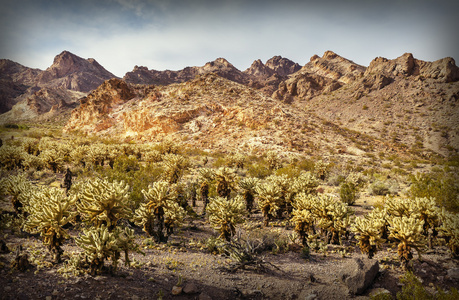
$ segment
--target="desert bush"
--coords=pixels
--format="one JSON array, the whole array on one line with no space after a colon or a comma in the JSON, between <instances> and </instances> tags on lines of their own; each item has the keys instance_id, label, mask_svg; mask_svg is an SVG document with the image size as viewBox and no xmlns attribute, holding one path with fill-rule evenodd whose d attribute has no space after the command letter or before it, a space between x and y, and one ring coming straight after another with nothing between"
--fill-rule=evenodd
<instances>
[{"instance_id":1,"label":"desert bush","mask_svg":"<svg viewBox=\"0 0 459 300\"><path fill-rule=\"evenodd\" d=\"M419 197L420 198L435 198L438 205L442 206L453 212L459 212L459 178L457 174L444 172L431 172L433 173L411 175L410 179L411 185L409 189L409 196L413 198Z\"/></svg>"},{"instance_id":2,"label":"desert bush","mask_svg":"<svg viewBox=\"0 0 459 300\"><path fill-rule=\"evenodd\" d=\"M349 205L353 205L358 198L358 192L356 187L353 183L349 182L342 182L340 186L339 192L341 201Z\"/></svg>"},{"instance_id":3,"label":"desert bush","mask_svg":"<svg viewBox=\"0 0 459 300\"><path fill-rule=\"evenodd\" d=\"M39 151L38 146L39 140L34 138L27 138L27 137L22 139L22 147L25 152L31 155L35 155L35 156L39 154Z\"/></svg>"},{"instance_id":4,"label":"desert bush","mask_svg":"<svg viewBox=\"0 0 459 300\"><path fill-rule=\"evenodd\" d=\"M39 233L43 240L43 244L47 246L49 250L53 255L53 261L59 262L63 251L61 248L63 241L70 236L63 227L76 217L77 213L73 206L77 198L73 196L68 197L62 189L45 187L41 189L35 189L33 193L29 193L29 199L26 208L28 215L27 219L24 224L24 229L28 232L34 234Z\"/></svg>"},{"instance_id":5,"label":"desert bush","mask_svg":"<svg viewBox=\"0 0 459 300\"><path fill-rule=\"evenodd\" d=\"M323 162L322 160L319 160L315 163L314 168L314 175L318 178L322 180L325 180L329 173L330 169L330 164L328 163Z\"/></svg>"},{"instance_id":6,"label":"desert bush","mask_svg":"<svg viewBox=\"0 0 459 300\"><path fill-rule=\"evenodd\" d=\"M79 202L77 202L77 207L79 212L82 216L84 221L94 224L96 227L100 227L102 224L106 224L108 229L111 230L115 227L118 220L121 219L129 219L132 213L129 207L130 204L128 194L129 186L122 181L116 181L110 182L106 179L101 179L97 178L85 182L82 193L79 196Z\"/></svg>"},{"instance_id":7,"label":"desert bush","mask_svg":"<svg viewBox=\"0 0 459 300\"><path fill-rule=\"evenodd\" d=\"M394 180L383 180L377 179L373 183L372 182L368 188L368 192L372 195L381 195L383 196L388 195L392 195L397 194L398 189L398 185L396 181Z\"/></svg>"},{"instance_id":8,"label":"desert bush","mask_svg":"<svg viewBox=\"0 0 459 300\"><path fill-rule=\"evenodd\" d=\"M236 233L235 225L243 222L245 220L243 218L244 204L241 196L237 196L231 199L224 197L217 196L219 197L211 198L206 210L208 216L209 222L213 228L220 232L220 237L225 239L226 241L230 241L232 236Z\"/></svg>"},{"instance_id":9,"label":"desert bush","mask_svg":"<svg viewBox=\"0 0 459 300\"><path fill-rule=\"evenodd\" d=\"M280 160L279 154L273 151L268 151L266 154L266 159L265 159L267 167L271 170L276 170L282 167L281 158Z\"/></svg>"},{"instance_id":10,"label":"desert bush","mask_svg":"<svg viewBox=\"0 0 459 300\"><path fill-rule=\"evenodd\" d=\"M314 225L316 218L313 212L313 202L312 195L304 193L299 193L295 198L293 205L293 209L291 221L295 226L294 230L299 236L301 240L303 246L309 248L307 241L310 233L314 233Z\"/></svg>"}]
</instances>

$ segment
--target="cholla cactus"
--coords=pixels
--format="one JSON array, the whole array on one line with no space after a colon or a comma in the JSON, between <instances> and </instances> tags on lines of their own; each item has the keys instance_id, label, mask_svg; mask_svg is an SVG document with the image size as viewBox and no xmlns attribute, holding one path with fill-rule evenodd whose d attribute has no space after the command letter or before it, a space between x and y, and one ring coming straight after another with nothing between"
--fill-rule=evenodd
<instances>
[{"instance_id":1,"label":"cholla cactus","mask_svg":"<svg viewBox=\"0 0 459 300\"><path fill-rule=\"evenodd\" d=\"M408 217L410 216L412 212L411 208L412 208L411 204L411 200L403 198L386 197L385 204L386 209L387 207L387 211L391 216L398 217L404 217L402 216Z\"/></svg>"},{"instance_id":2,"label":"cholla cactus","mask_svg":"<svg viewBox=\"0 0 459 300\"><path fill-rule=\"evenodd\" d=\"M63 167L64 163L64 157L62 157L61 153L54 149L45 149L47 150L43 150L40 154L40 157L46 166L50 169L55 173Z\"/></svg>"},{"instance_id":3,"label":"cholla cactus","mask_svg":"<svg viewBox=\"0 0 459 300\"><path fill-rule=\"evenodd\" d=\"M174 233L174 228L175 228L181 225L186 215L186 212L184 208L177 203L171 201L167 207L166 208L164 214L164 224L166 231L167 236L169 236Z\"/></svg>"},{"instance_id":4,"label":"cholla cactus","mask_svg":"<svg viewBox=\"0 0 459 300\"><path fill-rule=\"evenodd\" d=\"M339 201L331 196L318 194L318 195L313 197L313 212L317 218L317 226L323 230L326 236L326 241L327 245L330 241L334 244L338 244L340 242L341 236L347 233L347 229L351 221L352 211L347 204Z\"/></svg>"},{"instance_id":5,"label":"cholla cactus","mask_svg":"<svg viewBox=\"0 0 459 300\"><path fill-rule=\"evenodd\" d=\"M242 200L242 197L238 196L232 199L228 199L224 197L216 197L211 199L210 203L207 207L207 212L210 224L216 229L220 231L220 237L223 237L225 240L230 241L232 236L235 234L235 225L244 221L242 217L244 208L244 204Z\"/></svg>"},{"instance_id":6,"label":"cholla cactus","mask_svg":"<svg viewBox=\"0 0 459 300\"><path fill-rule=\"evenodd\" d=\"M422 233L423 229L424 221L419 219L414 216L408 217L405 216L401 217L394 217L389 220L390 225L389 230L390 232L389 239L394 239L399 241L398 250L398 254L400 258L403 269L408 269L408 262L412 259L412 255L411 248L416 249L419 255L426 242L424 237Z\"/></svg>"},{"instance_id":7,"label":"cholla cactus","mask_svg":"<svg viewBox=\"0 0 459 300\"><path fill-rule=\"evenodd\" d=\"M32 188L32 184L26 179L25 174L21 174L17 175L11 175L0 180L0 188L1 194L6 195L12 195L11 201L14 209L17 214L22 213L21 208L25 205L27 201L27 197L24 197L24 193L28 192Z\"/></svg>"},{"instance_id":8,"label":"cholla cactus","mask_svg":"<svg viewBox=\"0 0 459 300\"><path fill-rule=\"evenodd\" d=\"M162 155L160 151L156 150L150 150L146 152L145 151L143 159L148 162L158 162L162 161Z\"/></svg>"},{"instance_id":9,"label":"cholla cactus","mask_svg":"<svg viewBox=\"0 0 459 300\"><path fill-rule=\"evenodd\" d=\"M83 229L83 234L80 234L75 240L76 244L84 250L84 254L89 264L90 272L93 276L101 272L105 261L107 258L111 258L114 269L116 269L117 264L120 254L120 250L118 246L118 241L116 231L112 232L104 225L97 228Z\"/></svg>"},{"instance_id":10,"label":"cholla cactus","mask_svg":"<svg viewBox=\"0 0 459 300\"><path fill-rule=\"evenodd\" d=\"M110 182L105 179L96 179L87 182L84 186L84 189L80 196L80 201L77 205L78 210L82 215L85 221L95 224L96 227L100 227L104 222L110 230L114 228L118 220L122 218L128 219L131 215L131 211L129 208L129 186L123 181L117 182L119 181Z\"/></svg>"},{"instance_id":11,"label":"cholla cactus","mask_svg":"<svg viewBox=\"0 0 459 300\"><path fill-rule=\"evenodd\" d=\"M42 159L41 158L34 155L29 154L25 154L24 157L22 164L26 170L27 169L41 170L44 166L44 163Z\"/></svg>"},{"instance_id":12,"label":"cholla cactus","mask_svg":"<svg viewBox=\"0 0 459 300\"><path fill-rule=\"evenodd\" d=\"M3 145L0 149L0 166L5 169L10 170L12 170L16 168L22 168L22 164L24 160L24 157L26 153L22 148L14 146L7 145Z\"/></svg>"},{"instance_id":13,"label":"cholla cactus","mask_svg":"<svg viewBox=\"0 0 459 300\"><path fill-rule=\"evenodd\" d=\"M231 190L235 190L236 180L236 175L233 169L231 169L226 167L222 167L218 169L214 172L214 177L216 181L216 188L217 194L221 197L229 198L230 196Z\"/></svg>"},{"instance_id":14,"label":"cholla cactus","mask_svg":"<svg viewBox=\"0 0 459 300\"><path fill-rule=\"evenodd\" d=\"M381 208L376 207L378 208L375 208L365 216L365 218L370 220L374 228L375 227L381 234L381 238L383 239L387 239L388 237L389 218L390 218L386 208L381 209Z\"/></svg>"},{"instance_id":15,"label":"cholla cactus","mask_svg":"<svg viewBox=\"0 0 459 300\"><path fill-rule=\"evenodd\" d=\"M444 237L451 252L451 256L454 258L459 258L459 214L449 212L444 209L440 212L440 217L442 224L438 229L442 237Z\"/></svg>"},{"instance_id":16,"label":"cholla cactus","mask_svg":"<svg viewBox=\"0 0 459 300\"><path fill-rule=\"evenodd\" d=\"M429 248L432 248L432 243L433 237L437 236L437 232L435 228L439 226L439 217L440 209L438 208L434 198L416 198L411 201L411 206L410 208L414 215L416 215L419 219L424 221L423 234L428 237L428 242Z\"/></svg>"},{"instance_id":17,"label":"cholla cactus","mask_svg":"<svg viewBox=\"0 0 459 300\"><path fill-rule=\"evenodd\" d=\"M38 140L34 138L23 138L22 143L22 147L26 153L30 154L31 155L38 155L39 151L38 146Z\"/></svg>"},{"instance_id":18,"label":"cholla cactus","mask_svg":"<svg viewBox=\"0 0 459 300\"><path fill-rule=\"evenodd\" d=\"M163 140L159 145L159 150L161 153L162 154L177 154L180 147L173 141L169 139L165 139L167 140Z\"/></svg>"},{"instance_id":19,"label":"cholla cactus","mask_svg":"<svg viewBox=\"0 0 459 300\"><path fill-rule=\"evenodd\" d=\"M189 167L189 163L187 159L180 155L172 154L164 154L163 159L165 169L163 174L164 180L172 184L177 183L184 172Z\"/></svg>"},{"instance_id":20,"label":"cholla cactus","mask_svg":"<svg viewBox=\"0 0 459 300\"><path fill-rule=\"evenodd\" d=\"M116 227L113 233L116 238L117 251L123 252L124 254L125 265L128 266L130 265L129 255L129 251L134 251L138 253L144 254L140 249L139 245L135 241L135 237L134 230L127 227L122 228L120 227Z\"/></svg>"},{"instance_id":21,"label":"cholla cactus","mask_svg":"<svg viewBox=\"0 0 459 300\"><path fill-rule=\"evenodd\" d=\"M268 226L269 221L280 208L281 203L282 191L278 186L273 184L270 182L265 182L257 186L256 190L258 197L258 205L263 214L264 220L264 226Z\"/></svg>"},{"instance_id":22,"label":"cholla cactus","mask_svg":"<svg viewBox=\"0 0 459 300\"><path fill-rule=\"evenodd\" d=\"M318 178L322 179L320 180L325 180L325 179L328 174L329 163L326 163L321 160L320 160L316 162L314 166L314 171Z\"/></svg>"},{"instance_id":23,"label":"cholla cactus","mask_svg":"<svg viewBox=\"0 0 459 300\"><path fill-rule=\"evenodd\" d=\"M317 194L317 187L319 186L319 182L317 178L309 172L303 171L301 171L300 175L296 178L294 179L292 189L294 194L304 193L309 194Z\"/></svg>"},{"instance_id":24,"label":"cholla cactus","mask_svg":"<svg viewBox=\"0 0 459 300\"><path fill-rule=\"evenodd\" d=\"M240 180L238 184L240 188L243 192L243 196L246 204L246 209L250 214L253 208L254 197L256 193L256 188L259 183L259 179L254 177L248 177Z\"/></svg>"},{"instance_id":25,"label":"cholla cactus","mask_svg":"<svg viewBox=\"0 0 459 300\"><path fill-rule=\"evenodd\" d=\"M134 222L139 226L143 226L143 229L148 235L153 236L156 242L167 242L168 236L164 234L165 224L165 211L170 207L172 212L174 207L175 207L176 191L168 182L163 181L159 181L149 186L148 190L141 190L147 202L141 204L139 208L135 211Z\"/></svg>"},{"instance_id":26,"label":"cholla cactus","mask_svg":"<svg viewBox=\"0 0 459 300\"><path fill-rule=\"evenodd\" d=\"M293 203L293 216L290 221L295 225L295 230L301 239L302 245L309 248L307 241L308 237L311 232L314 233L314 224L316 217L313 213L313 203L314 199L311 195L303 192L297 195L296 196Z\"/></svg>"},{"instance_id":27,"label":"cholla cactus","mask_svg":"<svg viewBox=\"0 0 459 300\"><path fill-rule=\"evenodd\" d=\"M79 145L72 149L70 153L70 155L71 159L75 165L81 165L82 167L86 167L87 161L89 158L89 146L85 145Z\"/></svg>"},{"instance_id":28,"label":"cholla cactus","mask_svg":"<svg viewBox=\"0 0 459 300\"><path fill-rule=\"evenodd\" d=\"M277 153L273 151L268 151L266 154L266 161L270 170L276 170L282 167L282 164L279 157Z\"/></svg>"},{"instance_id":29,"label":"cholla cactus","mask_svg":"<svg viewBox=\"0 0 459 300\"><path fill-rule=\"evenodd\" d=\"M228 167L235 167L239 169L241 169L244 167L245 157L244 155L240 153L237 153L228 157Z\"/></svg>"},{"instance_id":30,"label":"cholla cactus","mask_svg":"<svg viewBox=\"0 0 459 300\"><path fill-rule=\"evenodd\" d=\"M379 224L375 224L375 220L368 218L355 218L353 223L351 227L351 230L356 233L359 247L362 253L368 254L368 258L372 258L376 252L378 247L382 244L385 240L381 238L382 232L380 231Z\"/></svg>"},{"instance_id":31,"label":"cholla cactus","mask_svg":"<svg viewBox=\"0 0 459 300\"><path fill-rule=\"evenodd\" d=\"M282 217L282 213L286 211L290 213L292 209L291 203L295 194L294 187L294 181L284 174L280 175L272 175L266 178L266 181L270 183L279 187L281 191L279 202L279 208L277 211L277 217L280 218Z\"/></svg>"},{"instance_id":32,"label":"cholla cactus","mask_svg":"<svg viewBox=\"0 0 459 300\"><path fill-rule=\"evenodd\" d=\"M76 201L76 196L67 197L64 191L56 188L44 188L42 189L36 189L30 196L27 207L27 211L29 215L24 225L25 230L33 234L38 233L42 236L44 245L46 245L52 254L55 262L59 262L62 251L61 246L65 238L68 238L69 236L63 227L68 223L73 220L78 213L72 208Z\"/></svg>"}]
</instances>

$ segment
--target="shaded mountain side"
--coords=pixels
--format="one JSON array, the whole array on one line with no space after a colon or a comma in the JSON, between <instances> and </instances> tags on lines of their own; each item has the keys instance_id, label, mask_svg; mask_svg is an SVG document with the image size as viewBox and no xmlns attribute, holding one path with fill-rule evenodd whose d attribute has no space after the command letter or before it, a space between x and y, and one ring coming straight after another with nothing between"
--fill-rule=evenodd
<instances>
[{"instance_id":1,"label":"shaded mountain side","mask_svg":"<svg viewBox=\"0 0 459 300\"><path fill-rule=\"evenodd\" d=\"M79 99L83 97L85 93L73 91L61 88L40 88L30 95L29 94L18 97L18 103L9 111L1 115L0 116L0 124L28 121L37 122L44 121L51 122L55 121L58 122L67 121L71 111L79 105Z\"/></svg>"}]
</instances>

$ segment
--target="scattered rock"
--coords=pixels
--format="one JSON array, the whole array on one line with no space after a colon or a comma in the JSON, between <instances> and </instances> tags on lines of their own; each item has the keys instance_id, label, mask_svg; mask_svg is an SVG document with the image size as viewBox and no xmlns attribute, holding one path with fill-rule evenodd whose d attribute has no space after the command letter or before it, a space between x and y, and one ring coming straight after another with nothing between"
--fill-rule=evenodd
<instances>
[{"instance_id":1,"label":"scattered rock","mask_svg":"<svg viewBox=\"0 0 459 300\"><path fill-rule=\"evenodd\" d=\"M450 279L455 280L459 280L459 268L452 268L447 271L447 275Z\"/></svg>"},{"instance_id":2,"label":"scattered rock","mask_svg":"<svg viewBox=\"0 0 459 300\"><path fill-rule=\"evenodd\" d=\"M186 294L194 294L199 292L199 291L196 285L192 283L188 283L184 285L183 292Z\"/></svg>"},{"instance_id":3,"label":"scattered rock","mask_svg":"<svg viewBox=\"0 0 459 300\"><path fill-rule=\"evenodd\" d=\"M355 258L348 263L343 266L343 270L340 276L341 280L345 283L349 290L350 294L355 295L360 295L370 286L377 275L379 271L379 265L378 261L366 258Z\"/></svg>"},{"instance_id":4,"label":"scattered rock","mask_svg":"<svg viewBox=\"0 0 459 300\"><path fill-rule=\"evenodd\" d=\"M317 299L317 294L310 294L303 299L305 300L313 300Z\"/></svg>"},{"instance_id":5,"label":"scattered rock","mask_svg":"<svg viewBox=\"0 0 459 300\"><path fill-rule=\"evenodd\" d=\"M173 286L172 291L171 290L172 295L178 295L182 293L183 289L182 287L178 286Z\"/></svg>"}]
</instances>

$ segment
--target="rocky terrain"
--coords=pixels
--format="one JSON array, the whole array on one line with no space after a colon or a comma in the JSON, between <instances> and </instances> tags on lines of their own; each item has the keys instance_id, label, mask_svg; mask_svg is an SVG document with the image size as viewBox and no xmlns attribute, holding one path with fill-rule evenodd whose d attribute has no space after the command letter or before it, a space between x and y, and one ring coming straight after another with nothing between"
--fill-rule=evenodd
<instances>
[{"instance_id":1,"label":"rocky terrain","mask_svg":"<svg viewBox=\"0 0 459 300\"><path fill-rule=\"evenodd\" d=\"M10 61L2 60L2 107L5 112L19 102L15 108L0 116L0 122L5 123L23 120L54 120L59 115L60 122L65 122L71 109L75 108L65 128L66 132L76 130L104 135L117 135L123 138L144 141L160 140L167 135L198 147L220 149L229 146L241 150L249 148L273 148L285 151L306 152L317 149L340 152L358 153L362 151L403 148L425 155L430 151L447 156L459 149L458 110L456 106L459 96L459 70L451 57L432 62L418 60L408 53L395 59L375 58L368 67L361 66L331 51L326 51L321 58L315 54L304 67L278 55L264 62L257 60L243 73L223 58L219 58L200 67L190 67L177 71L159 71L137 66L122 78L101 83L106 79L115 77L92 59L85 60L66 51L55 57L53 65L44 71L24 67Z\"/></svg>"}]
</instances>

